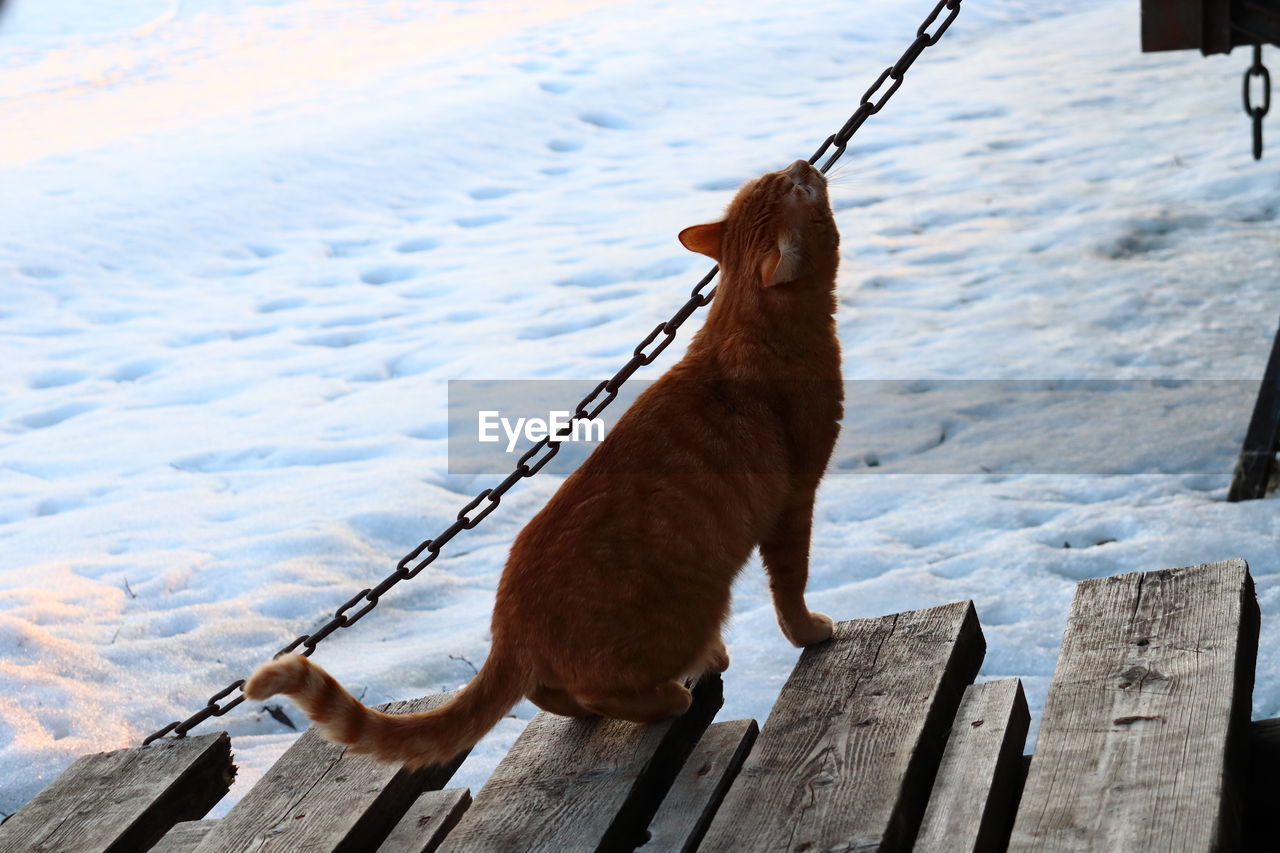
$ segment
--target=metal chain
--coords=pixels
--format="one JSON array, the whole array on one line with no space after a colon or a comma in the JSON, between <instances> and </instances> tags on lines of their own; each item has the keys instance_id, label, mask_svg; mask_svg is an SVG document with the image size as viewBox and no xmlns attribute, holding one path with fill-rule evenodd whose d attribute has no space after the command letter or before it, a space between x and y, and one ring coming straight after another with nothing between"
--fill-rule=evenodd
<instances>
[{"instance_id":1,"label":"metal chain","mask_svg":"<svg viewBox=\"0 0 1280 853\"><path fill-rule=\"evenodd\" d=\"M394 585L414 577L438 558L441 549L461 531L474 528L499 505L503 496L520 480L534 476L560 451L561 439L569 434L574 421L594 419L616 399L620 387L641 367L652 363L675 339L678 328L698 309L712 302L716 288L708 288L720 269L716 265L694 286L686 303L667 320L659 323L634 350L631 359L609 379L601 382L577 404L570 425L532 445L520 458L512 472L496 486L482 491L459 511L454 521L435 537L423 541L400 560L394 572L376 586L361 591L335 611L334 617L310 634L301 635L279 651L276 656L296 652L309 657L320 642L339 629L350 627L370 612ZM808 161L812 164L834 147L830 157L819 169L825 174L844 152L850 139L870 116L879 112L901 85L906 72L926 47L936 44L958 14L962 0L940 0L917 30L917 37L893 66L886 68L863 95L855 112L839 131L826 139ZM246 700L243 691L225 704L219 702L245 685L241 678L212 696L205 706L183 721L172 722L145 738L143 746L170 733L180 738L209 717L220 717ZM887 81L892 81L883 94L875 95ZM948 13L937 23L944 10Z\"/></svg>"},{"instance_id":2,"label":"metal chain","mask_svg":"<svg viewBox=\"0 0 1280 853\"><path fill-rule=\"evenodd\" d=\"M1243 106L1252 123L1253 156L1255 160L1261 160L1263 149L1262 123L1270 108L1271 96L1271 83L1268 69L1262 62L1262 44L1256 43L1253 47L1253 63L1245 72L1243 79ZM1261 106L1255 106L1252 101L1251 83L1255 78L1259 78L1261 82L1263 100Z\"/></svg>"}]
</instances>

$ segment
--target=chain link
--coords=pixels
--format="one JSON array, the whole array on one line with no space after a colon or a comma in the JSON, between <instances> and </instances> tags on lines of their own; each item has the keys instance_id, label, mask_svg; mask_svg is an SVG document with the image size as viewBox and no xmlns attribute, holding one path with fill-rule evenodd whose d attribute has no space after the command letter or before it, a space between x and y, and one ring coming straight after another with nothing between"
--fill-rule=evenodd
<instances>
[{"instance_id":1,"label":"chain link","mask_svg":"<svg viewBox=\"0 0 1280 853\"><path fill-rule=\"evenodd\" d=\"M1245 72L1243 79L1243 102L1244 110L1251 120L1252 130L1253 156L1255 160L1260 160L1263 152L1263 142L1262 129L1263 119L1269 111L1271 102L1271 83L1268 69L1262 62L1262 45L1258 43L1253 46L1253 63ZM1252 81L1260 78L1263 100L1261 105L1255 106L1252 100Z\"/></svg>"},{"instance_id":2,"label":"chain link","mask_svg":"<svg viewBox=\"0 0 1280 853\"><path fill-rule=\"evenodd\" d=\"M693 288L688 299L672 317L658 324L634 350L631 358L610 378L600 383L576 405L569 426L535 443L521 456L512 472L497 486L482 491L459 511L454 521L434 538L424 540L399 561L394 572L373 588L363 590L340 607L331 619L312 633L301 635L277 652L276 656L296 652L309 657L319 643L339 629L350 627L370 612L387 592L399 582L413 578L436 559L444 546L462 530L474 528L499 506L505 493L521 480L536 475L559 451L561 440L569 434L573 421L595 418L616 399L620 387L641 367L651 364L675 339L680 326L699 308L710 304L716 292L712 284L720 270L716 265ZM808 162L815 163L834 145L834 151L820 170L825 174L844 152L850 139L870 116L879 112L901 85L907 70L924 49L938 42L960 11L961 0L940 0L917 30L916 38L893 66L887 67L863 95L855 112L839 131L826 139ZM237 680L209 699L207 705L183 721L171 723L146 737L143 746L172 732L179 738L209 717L221 716L245 700L243 692L223 706L220 701L243 686L244 680ZM482 503L486 505L474 516L468 515ZM882 94L876 94L887 81L892 81ZM937 23L944 10L948 13Z\"/></svg>"}]
</instances>

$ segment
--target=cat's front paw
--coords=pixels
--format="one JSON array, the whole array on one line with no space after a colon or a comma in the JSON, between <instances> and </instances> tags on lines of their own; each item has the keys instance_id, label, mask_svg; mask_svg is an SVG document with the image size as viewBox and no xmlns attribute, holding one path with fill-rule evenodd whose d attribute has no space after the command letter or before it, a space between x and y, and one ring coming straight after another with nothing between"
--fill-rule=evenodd
<instances>
[{"instance_id":1,"label":"cat's front paw","mask_svg":"<svg viewBox=\"0 0 1280 853\"><path fill-rule=\"evenodd\" d=\"M832 619L826 615L821 613L809 611L807 623L798 626L794 625L784 625L783 630L789 641L797 647L804 647L823 642L831 638L834 632L834 624Z\"/></svg>"}]
</instances>

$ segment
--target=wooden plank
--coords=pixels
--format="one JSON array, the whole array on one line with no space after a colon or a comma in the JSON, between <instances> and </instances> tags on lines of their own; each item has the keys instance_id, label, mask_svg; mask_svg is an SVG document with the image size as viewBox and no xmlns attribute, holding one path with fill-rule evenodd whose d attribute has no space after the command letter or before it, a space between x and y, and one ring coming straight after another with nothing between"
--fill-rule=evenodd
<instances>
[{"instance_id":1,"label":"wooden plank","mask_svg":"<svg viewBox=\"0 0 1280 853\"><path fill-rule=\"evenodd\" d=\"M746 838L752 851L908 850L912 844L961 696L979 668L986 647L971 601L836 625L835 640L804 650L742 770L716 814L699 851L740 851Z\"/></svg>"},{"instance_id":2,"label":"wooden plank","mask_svg":"<svg viewBox=\"0 0 1280 853\"><path fill-rule=\"evenodd\" d=\"M1275 808L1280 801L1280 719L1253 721L1250 726L1249 751L1249 778L1246 797L1242 849L1247 853L1272 853L1280 836L1280 809Z\"/></svg>"},{"instance_id":3,"label":"wooden plank","mask_svg":"<svg viewBox=\"0 0 1280 853\"><path fill-rule=\"evenodd\" d=\"M423 791L442 788L466 755L460 756L447 765L428 767L412 772L356 754L323 739L313 727L303 734L197 846L198 853L268 853L272 851L340 851L369 850L381 842ZM451 693L388 704L379 708L390 713L409 713L427 710L444 703Z\"/></svg>"},{"instance_id":4,"label":"wooden plank","mask_svg":"<svg viewBox=\"0 0 1280 853\"><path fill-rule=\"evenodd\" d=\"M420 796L397 824L391 833L378 849L376 853L432 853L437 850L447 835L456 825L471 804L472 800L469 789L460 788L440 791L427 791Z\"/></svg>"},{"instance_id":5,"label":"wooden plank","mask_svg":"<svg viewBox=\"0 0 1280 853\"><path fill-rule=\"evenodd\" d=\"M0 850L4 853L39 853L57 851L130 853L148 849L176 823L201 818L228 790L236 772L231 757L229 736L225 732L181 739L162 739L148 746L83 756L0 827Z\"/></svg>"},{"instance_id":6,"label":"wooden plank","mask_svg":"<svg viewBox=\"0 0 1280 853\"><path fill-rule=\"evenodd\" d=\"M638 849L647 853L691 853L696 850L710 823L757 737L758 727L753 719L714 723L703 735L679 773L648 827L646 843Z\"/></svg>"},{"instance_id":7,"label":"wooden plank","mask_svg":"<svg viewBox=\"0 0 1280 853\"><path fill-rule=\"evenodd\" d=\"M1275 470L1275 458L1280 432L1280 330L1278 328L1259 389L1251 418L1228 492L1228 501L1236 502L1264 498Z\"/></svg>"},{"instance_id":8,"label":"wooden plank","mask_svg":"<svg viewBox=\"0 0 1280 853\"><path fill-rule=\"evenodd\" d=\"M966 691L954 721L914 848L915 853L998 853L1005 850L1024 776L1022 755L1030 719L1020 680L1013 678L971 685Z\"/></svg>"},{"instance_id":9,"label":"wooden plank","mask_svg":"<svg viewBox=\"0 0 1280 853\"><path fill-rule=\"evenodd\" d=\"M209 820L188 821L176 824L150 851L150 853L192 853L203 839L213 828L217 824L217 819Z\"/></svg>"},{"instance_id":10,"label":"wooden plank","mask_svg":"<svg viewBox=\"0 0 1280 853\"><path fill-rule=\"evenodd\" d=\"M1244 759L1258 634L1258 611L1251 578L1242 559L1185 568L1084 581L1078 587L1046 705L1009 850L1118 851L1202 851L1235 849L1240 837L1239 760Z\"/></svg>"},{"instance_id":11,"label":"wooden plank","mask_svg":"<svg viewBox=\"0 0 1280 853\"><path fill-rule=\"evenodd\" d=\"M558 853L604 850L631 850L642 841L646 826L684 761L722 703L722 684L718 675L708 675L694 687L694 705L682 716L646 726L598 718L566 718L543 712L536 715L476 797L474 803L440 849L454 853L481 853L513 850Z\"/></svg>"},{"instance_id":12,"label":"wooden plank","mask_svg":"<svg viewBox=\"0 0 1280 853\"><path fill-rule=\"evenodd\" d=\"M1144 52L1200 48L1204 15L1202 6L1205 0L1141 0L1140 13L1141 48Z\"/></svg>"}]
</instances>

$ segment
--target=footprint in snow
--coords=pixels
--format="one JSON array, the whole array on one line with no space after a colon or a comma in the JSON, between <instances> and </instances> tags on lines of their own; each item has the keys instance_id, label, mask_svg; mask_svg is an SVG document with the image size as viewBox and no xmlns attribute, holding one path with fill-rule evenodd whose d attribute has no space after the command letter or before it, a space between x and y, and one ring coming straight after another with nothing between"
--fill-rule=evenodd
<instances>
[{"instance_id":1,"label":"footprint in snow","mask_svg":"<svg viewBox=\"0 0 1280 853\"><path fill-rule=\"evenodd\" d=\"M855 197L836 199L832 200L832 209L837 212L845 210L862 208L872 206L882 202L883 198L875 196L860 196Z\"/></svg>"},{"instance_id":2,"label":"footprint in snow","mask_svg":"<svg viewBox=\"0 0 1280 853\"><path fill-rule=\"evenodd\" d=\"M107 376L112 380L118 382L132 382L151 374L161 366L163 362L156 359L149 359L129 362L118 367Z\"/></svg>"},{"instance_id":3,"label":"footprint in snow","mask_svg":"<svg viewBox=\"0 0 1280 853\"><path fill-rule=\"evenodd\" d=\"M331 257L351 257L363 254L371 248L372 244L371 240L338 239L326 241L326 253Z\"/></svg>"},{"instance_id":4,"label":"footprint in snow","mask_svg":"<svg viewBox=\"0 0 1280 853\"><path fill-rule=\"evenodd\" d=\"M642 291L631 289L609 289L593 293L587 298L591 301L597 303L631 298L636 296L641 295Z\"/></svg>"},{"instance_id":5,"label":"footprint in snow","mask_svg":"<svg viewBox=\"0 0 1280 853\"><path fill-rule=\"evenodd\" d=\"M584 123L605 129L614 130L624 130L633 129L634 125L628 120L614 114L602 111L589 111L579 115L579 119Z\"/></svg>"},{"instance_id":6,"label":"footprint in snow","mask_svg":"<svg viewBox=\"0 0 1280 853\"><path fill-rule=\"evenodd\" d=\"M210 273L208 277L213 278L217 278L221 276L246 277L256 273L264 269L260 266L252 265L246 265L227 269Z\"/></svg>"},{"instance_id":7,"label":"footprint in snow","mask_svg":"<svg viewBox=\"0 0 1280 853\"><path fill-rule=\"evenodd\" d=\"M52 279L61 277L62 273L58 270L51 267L36 265L31 266L23 266L19 267L19 272L26 277L37 279Z\"/></svg>"},{"instance_id":8,"label":"footprint in snow","mask_svg":"<svg viewBox=\"0 0 1280 853\"><path fill-rule=\"evenodd\" d=\"M360 328L311 336L299 340L299 344L335 348L344 348L370 341L376 335L372 330Z\"/></svg>"},{"instance_id":9,"label":"footprint in snow","mask_svg":"<svg viewBox=\"0 0 1280 853\"><path fill-rule=\"evenodd\" d=\"M52 740L60 740L70 736L72 729L71 717L65 714L44 709L41 715L40 723L49 734Z\"/></svg>"},{"instance_id":10,"label":"footprint in snow","mask_svg":"<svg viewBox=\"0 0 1280 853\"><path fill-rule=\"evenodd\" d=\"M945 121L970 121L994 118L999 118L1007 115L1008 111L1005 107L979 107L974 109L960 111L952 113L946 117Z\"/></svg>"},{"instance_id":11,"label":"footprint in snow","mask_svg":"<svg viewBox=\"0 0 1280 853\"><path fill-rule=\"evenodd\" d=\"M454 220L459 227L466 228L475 228L497 223L509 219L509 216L502 214L487 214L478 216L460 217Z\"/></svg>"},{"instance_id":12,"label":"footprint in snow","mask_svg":"<svg viewBox=\"0 0 1280 853\"><path fill-rule=\"evenodd\" d=\"M40 501L35 508L35 515L39 517L45 517L59 514L81 508L86 505L86 501L80 498L68 497L64 498L51 498Z\"/></svg>"},{"instance_id":13,"label":"footprint in snow","mask_svg":"<svg viewBox=\"0 0 1280 853\"><path fill-rule=\"evenodd\" d=\"M395 246L395 251L402 254L409 254L427 251L437 248L440 244L440 240L432 237L424 237L410 238L404 241Z\"/></svg>"},{"instance_id":14,"label":"footprint in snow","mask_svg":"<svg viewBox=\"0 0 1280 853\"><path fill-rule=\"evenodd\" d=\"M484 186L473 189L467 193L473 200L488 200L501 198L515 192L515 188L499 186Z\"/></svg>"},{"instance_id":15,"label":"footprint in snow","mask_svg":"<svg viewBox=\"0 0 1280 853\"><path fill-rule=\"evenodd\" d=\"M607 323L616 318L609 315L598 315L594 317L568 319L527 326L516 335L519 340L538 340L581 331L597 327Z\"/></svg>"},{"instance_id":16,"label":"footprint in snow","mask_svg":"<svg viewBox=\"0 0 1280 853\"><path fill-rule=\"evenodd\" d=\"M347 326L357 326L366 325L376 322L382 318L376 315L346 315L325 321L320 324L320 328L335 328Z\"/></svg>"},{"instance_id":17,"label":"footprint in snow","mask_svg":"<svg viewBox=\"0 0 1280 853\"><path fill-rule=\"evenodd\" d=\"M281 250L275 247L261 244L247 244L242 248L234 249L223 252L222 256L230 260L239 260L251 258L264 259L280 254Z\"/></svg>"},{"instance_id":18,"label":"footprint in snow","mask_svg":"<svg viewBox=\"0 0 1280 853\"><path fill-rule=\"evenodd\" d=\"M289 296L268 300L260 304L257 310L260 313L269 313L301 307L307 304L307 299L296 296Z\"/></svg>"},{"instance_id":19,"label":"footprint in snow","mask_svg":"<svg viewBox=\"0 0 1280 853\"><path fill-rule=\"evenodd\" d=\"M929 265L951 263L963 260L965 256L962 252L938 252L923 256L914 260L914 263L920 265Z\"/></svg>"},{"instance_id":20,"label":"footprint in snow","mask_svg":"<svg viewBox=\"0 0 1280 853\"><path fill-rule=\"evenodd\" d=\"M575 139L553 138L546 143L547 148L558 153L566 153L578 151L583 148L583 142Z\"/></svg>"},{"instance_id":21,"label":"footprint in snow","mask_svg":"<svg viewBox=\"0 0 1280 853\"><path fill-rule=\"evenodd\" d=\"M259 470L330 465L364 461L385 455L387 449L381 445L328 444L316 446L285 447L270 445L255 446L238 450L214 451L190 455L171 462L172 467L188 473L220 473L232 471Z\"/></svg>"},{"instance_id":22,"label":"footprint in snow","mask_svg":"<svg viewBox=\"0 0 1280 853\"><path fill-rule=\"evenodd\" d=\"M376 286L384 285L408 280L418 275L418 268L405 266L382 266L369 269L360 275L360 279L363 283Z\"/></svg>"},{"instance_id":23,"label":"footprint in snow","mask_svg":"<svg viewBox=\"0 0 1280 853\"><path fill-rule=\"evenodd\" d=\"M185 610L169 612L151 620L149 627L149 636L161 639L185 634L195 630L200 626L200 621L196 615Z\"/></svg>"},{"instance_id":24,"label":"footprint in snow","mask_svg":"<svg viewBox=\"0 0 1280 853\"><path fill-rule=\"evenodd\" d=\"M555 282L557 286L562 286L594 288L615 284L625 280L620 273L613 271L598 271L581 272Z\"/></svg>"},{"instance_id":25,"label":"footprint in snow","mask_svg":"<svg viewBox=\"0 0 1280 853\"><path fill-rule=\"evenodd\" d=\"M86 378L89 374L83 371L70 369L50 369L33 374L27 378L27 387L36 390L60 387L76 383Z\"/></svg>"},{"instance_id":26,"label":"footprint in snow","mask_svg":"<svg viewBox=\"0 0 1280 853\"><path fill-rule=\"evenodd\" d=\"M98 408L96 404L77 402L64 405L18 417L14 419L16 423L29 429L41 429L55 426L73 417Z\"/></svg>"}]
</instances>

